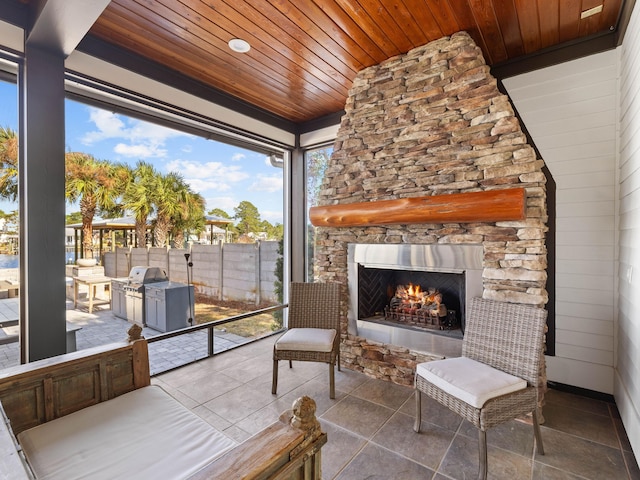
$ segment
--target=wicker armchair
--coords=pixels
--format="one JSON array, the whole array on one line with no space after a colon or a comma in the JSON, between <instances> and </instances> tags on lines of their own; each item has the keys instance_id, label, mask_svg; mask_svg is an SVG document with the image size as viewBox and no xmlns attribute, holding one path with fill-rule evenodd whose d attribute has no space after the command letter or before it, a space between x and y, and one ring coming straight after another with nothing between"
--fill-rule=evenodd
<instances>
[{"instance_id":1,"label":"wicker armchair","mask_svg":"<svg viewBox=\"0 0 640 480\"><path fill-rule=\"evenodd\" d=\"M547 313L544 309L489 300L474 297L468 312L462 350L462 357L452 358L419 364L416 369L415 386L416 416L414 430L419 433L421 421L421 392L426 394L472 423L479 429L479 479L485 479L487 475L487 453L486 430L524 414L533 413L533 428L538 454L544 454L537 414L541 364L543 360L543 340Z\"/></svg>"},{"instance_id":2,"label":"wicker armchair","mask_svg":"<svg viewBox=\"0 0 640 480\"><path fill-rule=\"evenodd\" d=\"M330 394L331 399L335 398L335 379L334 367L337 362L340 371L339 350L340 339L339 331L340 294L339 283L291 283L289 295L288 320L288 329L275 343L273 353L273 368L272 393L276 394L277 390L278 370L278 360L288 360L291 369L293 360L302 361L324 362L329 364Z\"/></svg>"}]
</instances>

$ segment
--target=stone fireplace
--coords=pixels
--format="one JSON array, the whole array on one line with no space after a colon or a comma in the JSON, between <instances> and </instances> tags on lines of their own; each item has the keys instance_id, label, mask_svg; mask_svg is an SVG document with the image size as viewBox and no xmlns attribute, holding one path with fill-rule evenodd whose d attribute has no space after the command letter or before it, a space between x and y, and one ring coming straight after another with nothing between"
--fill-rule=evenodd
<instances>
[{"instance_id":1,"label":"stone fireplace","mask_svg":"<svg viewBox=\"0 0 640 480\"><path fill-rule=\"evenodd\" d=\"M357 293L353 278L359 268L388 268L388 257L408 257L407 271L421 270L418 257L434 257L433 252L471 248L472 267L442 266L435 269L465 274L465 296L473 295L503 301L541 306L546 305L546 194L543 162L527 142L507 96L500 93L479 49L465 32L432 42L360 72L352 85L342 121L318 199L326 221L320 222L316 232L316 275L320 281L336 281L343 285L341 357L343 365L375 377L410 386L416 362L440 356L432 349L429 338L435 335L404 328L383 328L383 323L357 318ZM485 195L515 192L521 192L522 212L515 217L503 217L497 213L504 201L484 202ZM457 199L477 195L463 207Z\"/></svg>"}]
</instances>

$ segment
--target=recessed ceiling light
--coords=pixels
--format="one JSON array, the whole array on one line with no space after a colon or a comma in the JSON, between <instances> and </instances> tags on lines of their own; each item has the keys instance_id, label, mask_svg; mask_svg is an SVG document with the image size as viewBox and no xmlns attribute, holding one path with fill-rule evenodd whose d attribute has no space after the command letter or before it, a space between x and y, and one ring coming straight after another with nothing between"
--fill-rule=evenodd
<instances>
[{"instance_id":1,"label":"recessed ceiling light","mask_svg":"<svg viewBox=\"0 0 640 480\"><path fill-rule=\"evenodd\" d=\"M250 44L246 41L238 38L233 38L235 39L232 39L228 42L229 48L235 52L241 53L245 53L249 51L251 47L250 48Z\"/></svg>"},{"instance_id":2,"label":"recessed ceiling light","mask_svg":"<svg viewBox=\"0 0 640 480\"><path fill-rule=\"evenodd\" d=\"M602 4L600 5L581 12L581 19L584 19L590 16L600 13L603 9L603 5Z\"/></svg>"}]
</instances>

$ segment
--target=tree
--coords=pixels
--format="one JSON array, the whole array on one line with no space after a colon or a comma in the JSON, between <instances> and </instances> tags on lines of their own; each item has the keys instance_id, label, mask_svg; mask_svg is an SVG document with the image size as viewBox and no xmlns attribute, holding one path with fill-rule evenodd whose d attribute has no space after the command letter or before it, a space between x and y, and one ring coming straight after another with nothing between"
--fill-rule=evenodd
<instances>
[{"instance_id":1,"label":"tree","mask_svg":"<svg viewBox=\"0 0 640 480\"><path fill-rule=\"evenodd\" d=\"M241 201L239 205L234 208L234 219L239 220L236 226L240 235L245 234L260 232L260 215L258 209L250 201Z\"/></svg>"},{"instance_id":2,"label":"tree","mask_svg":"<svg viewBox=\"0 0 640 480\"><path fill-rule=\"evenodd\" d=\"M322 148L307 152L306 156L307 184L306 195L307 193L307 202L308 206L316 206L321 186L324 179L326 170L328 166L332 149L328 148Z\"/></svg>"},{"instance_id":3,"label":"tree","mask_svg":"<svg viewBox=\"0 0 640 480\"><path fill-rule=\"evenodd\" d=\"M267 221L268 220L263 220L260 224L260 231L266 232L268 240L279 240L283 238L284 234L284 228L282 224L278 223L274 225Z\"/></svg>"},{"instance_id":4,"label":"tree","mask_svg":"<svg viewBox=\"0 0 640 480\"><path fill-rule=\"evenodd\" d=\"M157 246L166 246L170 231L179 237L175 243L181 246L184 242L183 233L185 228L203 226L204 206L204 199L198 194L194 192L178 173L172 172L164 176L160 176L158 180L158 188L154 196L155 207L157 216L154 229L154 237Z\"/></svg>"},{"instance_id":5,"label":"tree","mask_svg":"<svg viewBox=\"0 0 640 480\"><path fill-rule=\"evenodd\" d=\"M215 209L211 209L208 213L208 215L216 216L221 218L230 219L232 218L227 212L219 208L213 208Z\"/></svg>"},{"instance_id":6,"label":"tree","mask_svg":"<svg viewBox=\"0 0 640 480\"><path fill-rule=\"evenodd\" d=\"M126 188L123 197L123 206L126 210L131 212L135 219L135 227L137 242L138 246L146 246L146 238L147 222L150 215L154 213L154 196L158 187L159 175L152 165L143 161L139 161L134 169L131 173L131 179Z\"/></svg>"},{"instance_id":7,"label":"tree","mask_svg":"<svg viewBox=\"0 0 640 480\"><path fill-rule=\"evenodd\" d=\"M66 215L66 223L67 225L71 224L80 223L82 220L82 216L81 212L77 211L79 212L74 212Z\"/></svg>"},{"instance_id":8,"label":"tree","mask_svg":"<svg viewBox=\"0 0 640 480\"><path fill-rule=\"evenodd\" d=\"M0 127L0 197L2 197L15 202L18 197L18 139L15 131L7 127Z\"/></svg>"},{"instance_id":9,"label":"tree","mask_svg":"<svg viewBox=\"0 0 640 480\"><path fill-rule=\"evenodd\" d=\"M184 209L179 216L174 219L174 224L172 230L172 245L176 248L182 248L184 244L184 232L189 232L200 233L204 228L204 216L205 200L199 193L190 192L186 197L186 203Z\"/></svg>"},{"instance_id":10,"label":"tree","mask_svg":"<svg viewBox=\"0 0 640 480\"><path fill-rule=\"evenodd\" d=\"M93 258L93 231L92 224L97 208L109 208L114 205L124 189L122 170L121 166L105 161L96 159L88 154L77 152L72 152L65 155L65 173L66 177L65 190L65 197L69 203L79 202L82 224L83 242L82 249L84 258Z\"/></svg>"}]
</instances>

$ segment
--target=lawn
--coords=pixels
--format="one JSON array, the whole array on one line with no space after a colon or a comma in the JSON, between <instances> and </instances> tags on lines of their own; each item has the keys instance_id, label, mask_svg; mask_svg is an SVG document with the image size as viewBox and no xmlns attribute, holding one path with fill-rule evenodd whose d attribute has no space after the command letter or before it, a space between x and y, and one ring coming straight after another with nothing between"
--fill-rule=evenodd
<instances>
[{"instance_id":1,"label":"lawn","mask_svg":"<svg viewBox=\"0 0 640 480\"><path fill-rule=\"evenodd\" d=\"M272 304L267 304L255 305L255 303L247 303L236 301L220 301L201 295L196 295L195 302L195 320L197 324L206 323L215 320L223 319L244 313L253 311L272 306ZM244 337L250 337L259 336L270 333L278 329L278 323L274 317L274 313L268 313L251 317L222 325L216 328Z\"/></svg>"}]
</instances>

